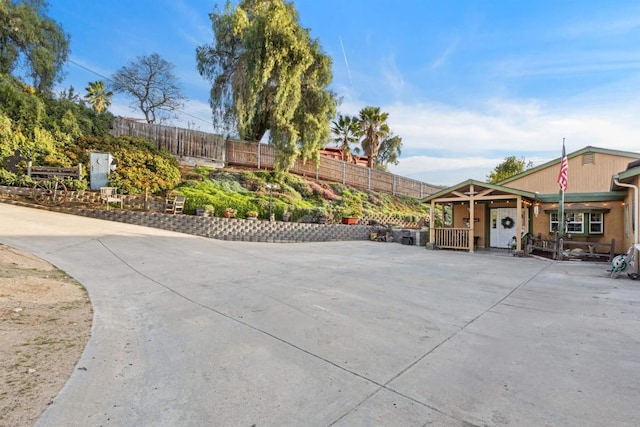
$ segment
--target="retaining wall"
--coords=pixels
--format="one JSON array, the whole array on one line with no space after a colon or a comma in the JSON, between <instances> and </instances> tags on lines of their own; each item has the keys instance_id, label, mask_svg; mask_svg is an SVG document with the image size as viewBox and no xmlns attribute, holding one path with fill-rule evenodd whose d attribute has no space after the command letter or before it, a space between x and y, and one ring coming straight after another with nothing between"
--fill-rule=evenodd
<instances>
[{"instance_id":1,"label":"retaining wall","mask_svg":"<svg viewBox=\"0 0 640 427\"><path fill-rule=\"evenodd\" d=\"M175 215L153 212L112 208L108 210L99 206L99 193L87 192L69 192L68 202L78 201L92 203L96 202L97 208L75 207L70 203L60 206L46 207L30 203L24 196L30 196L32 191L28 188L0 186L0 194L5 195L0 200L11 203L65 213L162 229L224 240L267 242L307 242L368 240L372 226L361 225L296 223L262 220L231 219L214 217L202 217L191 215ZM161 210L163 201L151 200L153 204L160 203Z\"/></svg>"}]
</instances>

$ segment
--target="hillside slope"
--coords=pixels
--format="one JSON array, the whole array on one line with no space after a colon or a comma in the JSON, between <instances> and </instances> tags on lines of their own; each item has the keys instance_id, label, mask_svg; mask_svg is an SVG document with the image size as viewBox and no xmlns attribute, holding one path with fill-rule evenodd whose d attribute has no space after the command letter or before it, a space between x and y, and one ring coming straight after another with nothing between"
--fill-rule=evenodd
<instances>
[{"instance_id":1,"label":"hillside slope","mask_svg":"<svg viewBox=\"0 0 640 427\"><path fill-rule=\"evenodd\" d=\"M218 217L228 208L233 209L236 217L245 217L249 211L257 211L260 218L269 218L269 204L276 220L288 215L291 220L313 222L324 216L330 222L340 222L342 217L395 218L417 222L428 217L428 209L416 199L353 188L339 183L318 181L291 174L276 174L270 171L235 168L216 169L201 167L183 167L181 169L183 182L175 188L175 192L186 196L185 213L194 213L198 207L206 207Z\"/></svg>"}]
</instances>

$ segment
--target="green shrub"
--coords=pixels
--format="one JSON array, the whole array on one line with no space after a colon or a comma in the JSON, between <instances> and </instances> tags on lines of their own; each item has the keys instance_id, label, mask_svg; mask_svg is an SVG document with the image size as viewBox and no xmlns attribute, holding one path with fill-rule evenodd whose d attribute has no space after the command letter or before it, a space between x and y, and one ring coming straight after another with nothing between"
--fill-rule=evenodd
<instances>
[{"instance_id":1,"label":"green shrub","mask_svg":"<svg viewBox=\"0 0 640 427\"><path fill-rule=\"evenodd\" d=\"M66 186L69 190L78 191L83 191L87 189L88 187L88 183L86 179L72 179L68 180L64 180L66 181L64 182Z\"/></svg>"},{"instance_id":2,"label":"green shrub","mask_svg":"<svg viewBox=\"0 0 640 427\"><path fill-rule=\"evenodd\" d=\"M16 174L2 168L0 168L0 185L9 186L14 186L17 179L17 178Z\"/></svg>"},{"instance_id":3,"label":"green shrub","mask_svg":"<svg viewBox=\"0 0 640 427\"><path fill-rule=\"evenodd\" d=\"M100 138L84 138L78 148L80 161L88 162L89 151L110 152L118 162L117 169L110 174L110 185L117 187L125 194L136 194L143 193L145 189L154 194L164 193L173 188L180 182L180 173L177 160L170 154L164 150L159 150L148 140L126 136L115 138L108 136Z\"/></svg>"}]
</instances>

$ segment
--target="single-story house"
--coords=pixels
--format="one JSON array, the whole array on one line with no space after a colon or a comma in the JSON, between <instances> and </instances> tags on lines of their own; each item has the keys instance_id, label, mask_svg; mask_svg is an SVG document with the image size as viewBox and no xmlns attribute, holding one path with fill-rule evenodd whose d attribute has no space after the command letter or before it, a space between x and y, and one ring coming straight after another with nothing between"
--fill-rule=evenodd
<instances>
[{"instance_id":1,"label":"single-story house","mask_svg":"<svg viewBox=\"0 0 640 427\"><path fill-rule=\"evenodd\" d=\"M335 147L325 146L319 150L319 155L339 160L343 160L343 151L344 151L342 147ZM357 165L368 167L368 157L352 154L351 162Z\"/></svg>"},{"instance_id":2,"label":"single-story house","mask_svg":"<svg viewBox=\"0 0 640 427\"><path fill-rule=\"evenodd\" d=\"M543 238L551 238L558 231L560 194L558 180L561 157L494 184L473 180L465 181L424 198L423 202L431 204L431 212L435 212L436 206L448 206L452 213L452 220L448 225L436 227L435 221L430 221L430 242L441 248L464 249L474 252L474 248L522 248L522 237L524 233ZM638 243L638 188L640 181L640 153L621 151L588 146L580 150L568 154L568 187L565 193L565 239L576 239L592 243L609 243L614 240L616 253L625 253L631 244Z\"/></svg>"}]
</instances>

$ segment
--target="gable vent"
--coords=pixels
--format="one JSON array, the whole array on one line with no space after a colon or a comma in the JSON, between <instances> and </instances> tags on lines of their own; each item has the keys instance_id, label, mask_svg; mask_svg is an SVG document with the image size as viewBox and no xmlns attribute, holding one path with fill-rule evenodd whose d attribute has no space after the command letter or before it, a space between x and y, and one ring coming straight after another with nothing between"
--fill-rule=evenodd
<instances>
[{"instance_id":1,"label":"gable vent","mask_svg":"<svg viewBox=\"0 0 640 427\"><path fill-rule=\"evenodd\" d=\"M584 153L582 156L582 165L595 164L595 153L591 152L587 153Z\"/></svg>"}]
</instances>

